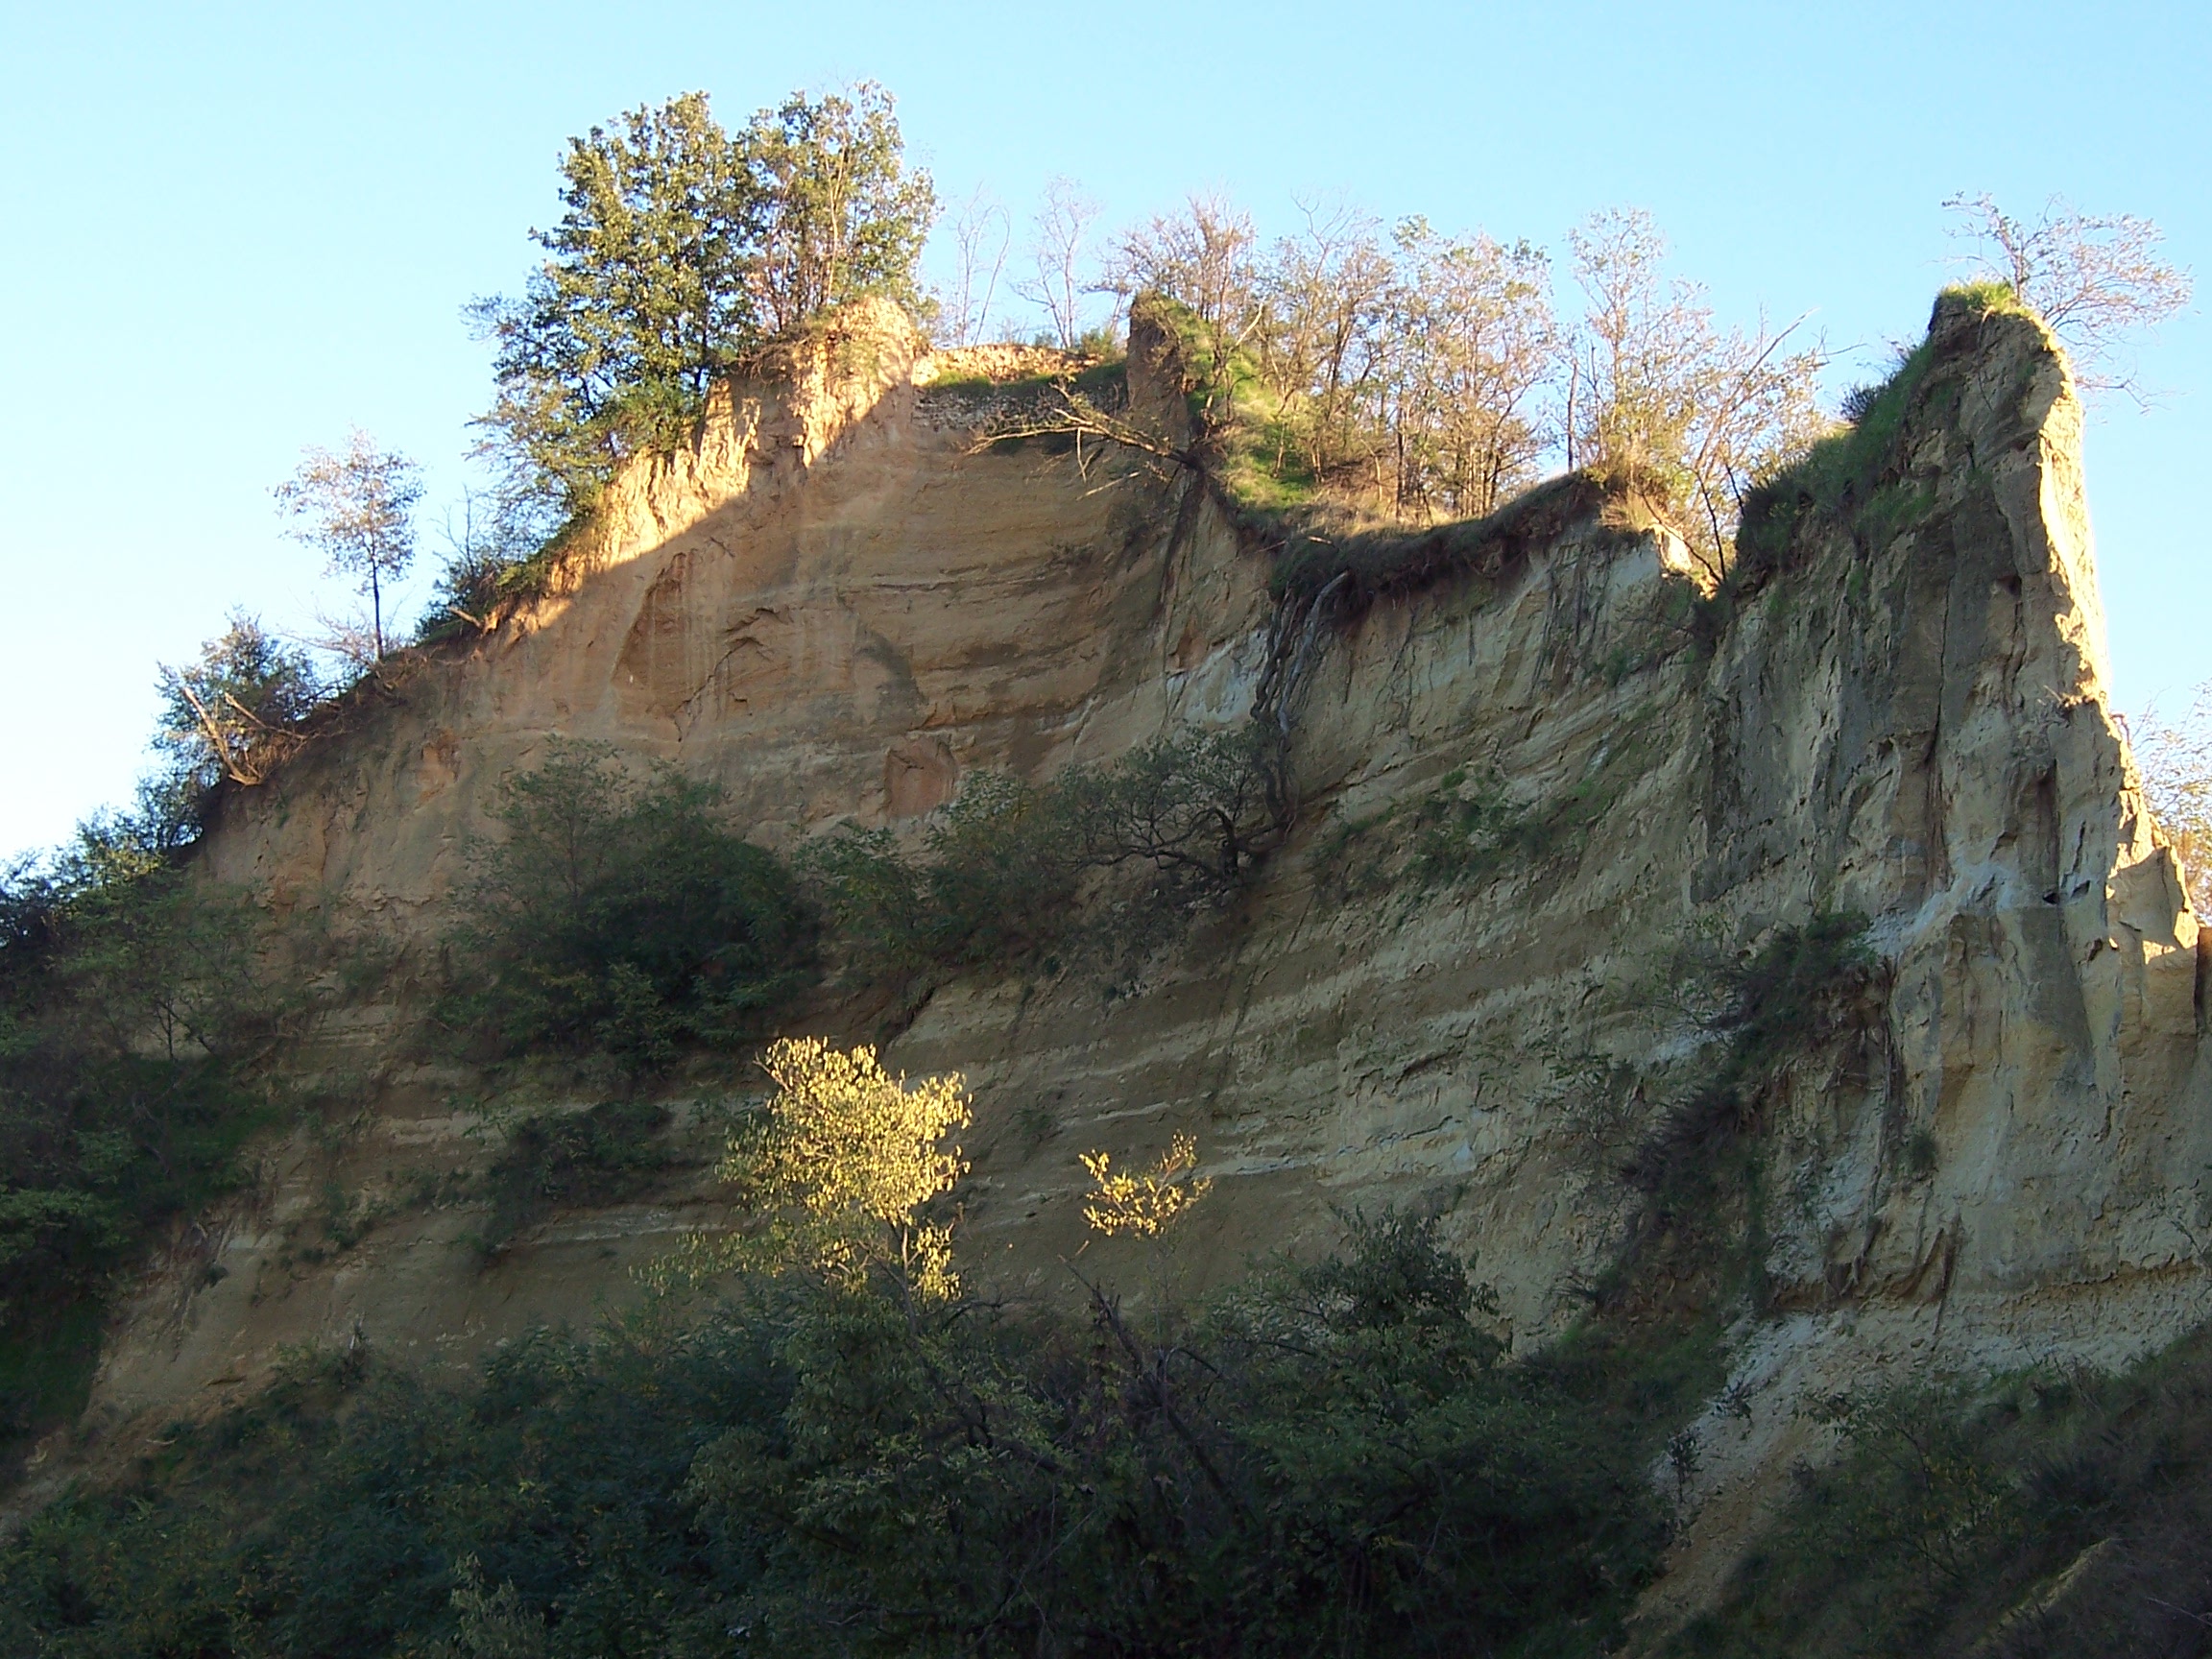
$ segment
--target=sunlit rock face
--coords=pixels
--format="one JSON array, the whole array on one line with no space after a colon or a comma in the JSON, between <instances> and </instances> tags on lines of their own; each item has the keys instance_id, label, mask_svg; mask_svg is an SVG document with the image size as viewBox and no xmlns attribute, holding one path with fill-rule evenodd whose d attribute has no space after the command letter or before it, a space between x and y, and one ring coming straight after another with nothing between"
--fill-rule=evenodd
<instances>
[{"instance_id":1,"label":"sunlit rock face","mask_svg":"<svg viewBox=\"0 0 2212 1659\"><path fill-rule=\"evenodd\" d=\"M2108 708L2076 402L2056 349L2032 321L1945 304L1885 477L1897 512L1810 515L1727 609L1701 608L1675 539L1633 503L1555 489L1453 572L1327 622L1293 713L1299 823L1243 898L1137 951L1111 924L1090 950L942 987L895 1029L894 1067L965 1071L976 1096L964 1229L974 1282L1059 1294L1083 1240L1078 1151L1144 1162L1188 1131L1215 1183L1168 1263L1093 1243L1083 1272L1193 1288L1334 1235L1337 1208L1421 1205L1473 1250L1523 1345L1575 1318L1639 1201L1617 1172L1712 1054L1697 970L1825 911L1863 912L1882 963L1865 1018L1791 1070L1767 1111L1761 1240L1768 1300L1736 1327L1737 1388L1706 1423L1691 1541L1737 1536L1807 1431L1793 1409L1806 1393L1922 1360L2119 1359L2203 1316L2209 1093L2200 1059L2199 930ZM263 1374L278 1342L363 1338L429 1358L630 1296L633 1266L716 1214L710 1139L652 1201L555 1216L483 1266L467 1202L407 1199L424 1178L484 1157L460 1075L410 1047L454 889L500 781L567 735L714 779L756 837L784 849L841 821L912 826L982 767L1043 778L1178 726L1242 720L1282 622L1266 560L1187 474L1117 450L976 445L981 400L948 378L1026 366L930 358L897 318L882 314L717 404L694 450L633 471L565 589L489 637L395 667L391 689L272 784L228 798L204 871L403 948L383 991L335 1019L302 1064L366 1078L371 1107L344 1137L303 1131L268 1151L261 1190L181 1243L116 1337L94 1407L102 1421L214 1398ZM1484 796L1533 831L1452 872L1412 856L1440 799ZM358 1245L322 1263L287 1258L287 1237L331 1181L392 1202ZM1165 342L1137 340L1133 402L1170 415L1180 404ZM844 1037L875 1035L885 1009L825 996L799 1022Z\"/></svg>"}]
</instances>

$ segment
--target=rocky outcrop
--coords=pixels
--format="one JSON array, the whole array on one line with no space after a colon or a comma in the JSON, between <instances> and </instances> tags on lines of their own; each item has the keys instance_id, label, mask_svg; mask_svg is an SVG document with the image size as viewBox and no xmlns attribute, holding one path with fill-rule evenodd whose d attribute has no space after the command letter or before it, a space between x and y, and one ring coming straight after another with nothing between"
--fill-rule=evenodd
<instances>
[{"instance_id":1,"label":"rocky outcrop","mask_svg":"<svg viewBox=\"0 0 2212 1659\"><path fill-rule=\"evenodd\" d=\"M1795 1409L1809 1392L1924 1360L2119 1359L2203 1316L2212 1086L2201 1064L2199 929L2104 698L2102 628L2080 467L2080 411L2056 348L2032 320L1946 301L1880 477L1881 502L1811 509L1724 607L1701 600L1663 525L1602 493L1545 496L1545 524L1329 621L1294 713L1299 826L1247 894L1166 942L942 987L891 1050L908 1071L964 1070L977 1097L965 1227L975 1274L1049 1292L1082 1241L1078 1150L1142 1159L1191 1132L1216 1190L1192 1215L1182 1254L1194 1282L1330 1235L1333 1206L1424 1205L1478 1255L1520 1343L1540 1341L1575 1316L1642 1200L1618 1170L1710 1056L1695 970L1825 911L1863 912L1883 963L1877 1003L1850 1042L1809 1056L1773 1091L1763 1134L1767 1301L1731 1332L1732 1388L1702 1423L1678 1594L1700 1595L1810 1430ZM984 766L1041 776L1177 726L1244 717L1279 623L1266 560L1187 475L1125 453L974 445L980 403L884 317L717 406L694 450L626 477L604 537L564 590L497 633L395 675L390 706L228 807L206 849L208 874L389 935L421 973L496 782L564 734L715 778L754 834L785 847L839 820L912 822ZM431 1178L481 1153L449 1074L407 1058L407 975L329 1033L322 1063L367 1078L369 1106L342 1144L305 1132L271 1153L262 1193L202 1235L227 1275L179 1270L150 1286L104 1367L94 1413L121 1418L256 1375L280 1340L350 1338L454 1352L626 1293L628 1267L715 1212L697 1168L642 1203L552 1218L486 1269ZM391 1214L335 1261L285 1260L287 1235L331 1180L388 1199ZM1166 364L1140 340L1132 407L1177 408ZM808 1018L862 1036L859 1011L824 1006Z\"/></svg>"}]
</instances>

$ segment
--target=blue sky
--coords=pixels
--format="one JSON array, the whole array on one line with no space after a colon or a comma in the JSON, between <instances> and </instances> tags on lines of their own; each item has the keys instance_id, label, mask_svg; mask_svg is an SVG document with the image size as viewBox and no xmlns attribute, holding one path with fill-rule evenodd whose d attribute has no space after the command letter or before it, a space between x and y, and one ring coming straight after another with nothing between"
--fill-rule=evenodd
<instances>
[{"instance_id":1,"label":"blue sky","mask_svg":"<svg viewBox=\"0 0 2212 1659\"><path fill-rule=\"evenodd\" d=\"M792 90L873 77L896 92L910 147L951 199L986 183L1020 213L1054 174L1079 179L1119 222L1214 186L1285 228L1296 195L1339 191L1377 211L1551 244L1596 207L1647 206L1726 319L1814 310L1832 346L1861 344L1871 375L1886 341L1916 335L1946 271L1941 199L1966 189L2031 210L2052 194L2160 221L2173 257L2212 280L2212 8L2198 6L1307 5L721 5L34 6L4 0L0 13L0 853L56 841L84 813L128 794L154 714L154 664L185 657L240 604L289 629L345 596L281 531L268 495L308 444L337 444L354 422L426 465L431 526L466 479L467 421L487 402L486 356L459 318L469 296L517 289L532 262L527 230L555 217L555 164L565 137L630 107L704 87L730 123ZM2203 631L2212 587L2199 478L2212 450L2212 330L2200 302L2144 354L2150 378L2175 395L2149 417L2121 402L2097 414L2088 457L2120 702L2131 709L2212 675Z\"/></svg>"}]
</instances>

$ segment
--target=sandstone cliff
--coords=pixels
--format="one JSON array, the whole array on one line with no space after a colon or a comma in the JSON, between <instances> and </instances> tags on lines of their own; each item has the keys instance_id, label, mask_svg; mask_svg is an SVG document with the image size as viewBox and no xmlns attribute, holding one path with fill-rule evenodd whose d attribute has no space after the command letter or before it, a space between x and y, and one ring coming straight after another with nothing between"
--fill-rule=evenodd
<instances>
[{"instance_id":1,"label":"sandstone cliff","mask_svg":"<svg viewBox=\"0 0 2212 1659\"><path fill-rule=\"evenodd\" d=\"M1923 1360L1999 1365L2048 1354L2115 1361L2205 1316L2203 1170L2212 1164L2198 926L2107 707L2076 401L2058 354L2034 322L1946 301L1881 471L1882 509L1802 513L1724 608L1700 604L1671 537L1628 502L1557 486L1420 583L1374 585L1324 617L1294 723L1300 822L1249 893L1155 950L945 985L901 1028L890 1056L908 1071L965 1070L978 1103L966 1213L974 1272L1049 1290L1081 1242L1079 1149L1143 1159L1188 1130L1217 1183L1185 1244L1198 1277L1329 1236L1332 1206L1422 1204L1477 1252L1521 1344L1572 1320L1642 1200L1616 1173L1713 1040L1695 1016L1695 961L1746 957L1774 928L1835 910L1864 913L1883 964L1869 1017L1784 1080L1765 1124L1764 1305L1731 1331L1732 1387L1702 1421L1679 1597L1699 1596L1809 1429L1795 1410L1808 1392ZM181 1242L117 1331L95 1394L96 1423L212 1400L261 1374L279 1342L364 1338L429 1358L624 1296L634 1264L715 1212L702 1164L643 1203L558 1215L483 1266L468 1202L440 1202L428 1179L484 1156L463 1076L410 1045L443 912L497 782L559 735L600 739L717 780L757 838L785 847L836 822L910 823L983 766L1041 777L1177 726L1243 719L1280 624L1267 560L1190 477L1118 454L974 445L979 403L898 326L885 321L718 403L693 450L633 472L565 589L471 645L396 666L387 701L261 789L232 795L205 851L206 873L404 948L382 994L334 1019L314 1063L360 1075L368 1106L345 1131L304 1129L268 1152L261 1190ZM1408 862L1421 809L1480 800L1532 832L1446 878ZM362 1241L328 1261L302 1261L289 1241L330 1184L379 1201ZM1162 342L1139 342L1132 398L1172 411ZM824 1002L807 1019L859 1036L882 1011Z\"/></svg>"}]
</instances>

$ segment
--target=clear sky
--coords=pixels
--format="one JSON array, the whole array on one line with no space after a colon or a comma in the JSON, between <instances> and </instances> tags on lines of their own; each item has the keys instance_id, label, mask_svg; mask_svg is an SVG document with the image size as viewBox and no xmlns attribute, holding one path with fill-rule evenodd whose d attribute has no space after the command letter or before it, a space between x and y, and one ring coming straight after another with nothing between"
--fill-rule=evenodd
<instances>
[{"instance_id":1,"label":"clear sky","mask_svg":"<svg viewBox=\"0 0 2212 1659\"><path fill-rule=\"evenodd\" d=\"M469 419L487 403L487 358L459 317L469 297L518 288L533 261L527 231L557 217L555 165L565 138L631 107L704 87L728 124L794 89L875 78L896 92L909 145L950 200L985 183L1021 213L1054 174L1077 178L1121 221L1216 186L1285 229L1297 193L1343 192L1378 212L1550 244L1599 206L1649 207L1726 320L1804 311L1871 376L1887 341L1916 336L1947 267L1941 199L1970 189L2029 211L2052 194L2160 221L2173 256L2212 283L2212 6L2195 5L1671 5L1166 4L653 4L102 5L0 0L0 854L60 839L84 813L128 795L153 718L155 663L185 658L241 604L290 629L345 595L281 533L269 494L308 444L338 444L354 422L426 465L430 526L465 482ZM2109 405L2093 421L2088 461L2120 701L2130 709L2212 676L2203 625L2212 597L2203 478L2212 449L2212 292L2144 354L2150 378L2175 395L2151 416Z\"/></svg>"}]
</instances>

